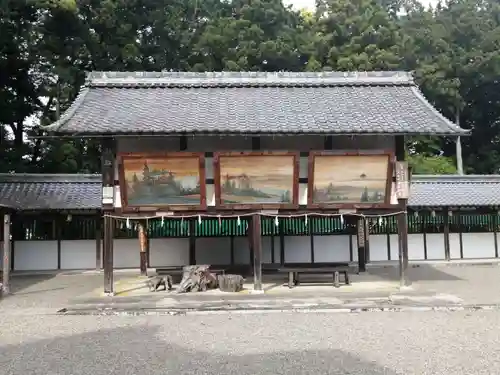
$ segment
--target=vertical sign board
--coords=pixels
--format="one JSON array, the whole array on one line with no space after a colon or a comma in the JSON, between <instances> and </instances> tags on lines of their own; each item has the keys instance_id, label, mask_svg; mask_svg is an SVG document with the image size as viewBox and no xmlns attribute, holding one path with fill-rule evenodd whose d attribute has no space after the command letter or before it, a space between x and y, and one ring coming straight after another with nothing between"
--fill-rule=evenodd
<instances>
[{"instance_id":1,"label":"vertical sign board","mask_svg":"<svg viewBox=\"0 0 500 375\"><path fill-rule=\"evenodd\" d=\"M397 161L395 164L396 188L396 194L398 199L409 199L409 171L408 162L404 161Z\"/></svg>"}]
</instances>

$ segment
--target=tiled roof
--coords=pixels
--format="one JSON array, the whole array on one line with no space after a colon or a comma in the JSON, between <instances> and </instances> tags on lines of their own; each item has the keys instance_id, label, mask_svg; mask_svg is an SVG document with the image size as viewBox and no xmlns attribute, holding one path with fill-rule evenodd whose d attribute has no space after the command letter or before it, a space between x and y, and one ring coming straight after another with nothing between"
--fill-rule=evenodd
<instances>
[{"instance_id":1,"label":"tiled roof","mask_svg":"<svg viewBox=\"0 0 500 375\"><path fill-rule=\"evenodd\" d=\"M413 175L412 180L410 198L408 202L409 206L426 206L430 207L447 206L453 207L462 206L500 206L500 175L451 175L447 176Z\"/></svg>"},{"instance_id":2,"label":"tiled roof","mask_svg":"<svg viewBox=\"0 0 500 375\"><path fill-rule=\"evenodd\" d=\"M49 175L27 174L0 174L0 206L8 207L13 209L22 210L67 210L90 209L100 209L102 200L102 188L101 175L57 174Z\"/></svg>"},{"instance_id":3,"label":"tiled roof","mask_svg":"<svg viewBox=\"0 0 500 375\"><path fill-rule=\"evenodd\" d=\"M58 121L46 128L57 132L77 134L129 134L133 133L186 134L358 134L438 134L442 135L463 134L467 132L442 116L422 95L409 72L330 72L308 73L217 72L207 73L157 72L93 72L89 76L77 99Z\"/></svg>"},{"instance_id":4,"label":"tiled roof","mask_svg":"<svg viewBox=\"0 0 500 375\"><path fill-rule=\"evenodd\" d=\"M21 210L59 210L100 209L102 200L101 175L58 174L52 175L24 174L0 174L0 206ZM457 176L453 175L445 176L413 175L410 198L408 203L410 207L431 207L448 206L452 207L465 206L500 206L500 175L473 175Z\"/></svg>"}]
</instances>

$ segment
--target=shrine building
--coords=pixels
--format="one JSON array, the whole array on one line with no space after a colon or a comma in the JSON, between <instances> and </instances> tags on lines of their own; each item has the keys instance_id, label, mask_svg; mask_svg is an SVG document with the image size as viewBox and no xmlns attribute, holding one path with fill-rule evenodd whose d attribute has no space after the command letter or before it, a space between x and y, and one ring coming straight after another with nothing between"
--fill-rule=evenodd
<instances>
[{"instance_id":1,"label":"shrine building","mask_svg":"<svg viewBox=\"0 0 500 375\"><path fill-rule=\"evenodd\" d=\"M420 135L457 137L468 133L441 115L422 95L410 74L405 72L331 72L309 73L214 72L210 73L148 72L91 72L74 103L48 130L59 136L98 139L102 146L102 176L91 178L95 187L99 178L100 208L86 214L96 222L96 215L103 215L102 236L102 264L105 276L105 292L113 293L113 270L131 256L117 237L118 233L144 229L150 238L146 248L155 247L154 255L136 244L137 257L133 259L143 271L154 263L171 263L162 266L206 263L213 264L228 263L245 267L254 275L254 289L261 289L262 264L275 263L346 261L356 262L361 272L374 258L376 247L387 260L398 259L404 275L412 243L411 222L418 219L411 213L424 211L429 221L441 218L449 234L454 202L432 204L446 198L442 192L419 198L418 204L408 209L408 198L412 203L411 184L419 194L434 183L433 176L413 182L405 157L405 139ZM432 236L428 232L423 243L426 259L437 250L426 245ZM450 239L443 242L443 257L450 257ZM497 217L497 207L492 203L485 214ZM75 213L63 213L69 224ZM381 239L368 241L376 230Z\"/></svg>"}]
</instances>

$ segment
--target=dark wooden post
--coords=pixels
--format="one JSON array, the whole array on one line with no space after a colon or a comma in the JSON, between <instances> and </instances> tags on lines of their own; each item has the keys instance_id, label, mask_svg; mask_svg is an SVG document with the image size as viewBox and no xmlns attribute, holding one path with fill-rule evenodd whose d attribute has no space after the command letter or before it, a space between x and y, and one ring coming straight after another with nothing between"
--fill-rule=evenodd
<instances>
[{"instance_id":1,"label":"dark wooden post","mask_svg":"<svg viewBox=\"0 0 500 375\"><path fill-rule=\"evenodd\" d=\"M95 217L96 223L96 233L95 231L96 237L96 269L97 271L101 270L101 257L102 237L102 224L101 222L102 218L100 214Z\"/></svg>"},{"instance_id":2,"label":"dark wooden post","mask_svg":"<svg viewBox=\"0 0 500 375\"><path fill-rule=\"evenodd\" d=\"M53 220L52 221L52 238L56 240L57 248L57 269L59 270L61 269L62 253L61 255L62 249L62 242L61 244L62 238L62 227L67 219L67 216L65 219L64 217L59 215L60 216L55 216Z\"/></svg>"},{"instance_id":3,"label":"dark wooden post","mask_svg":"<svg viewBox=\"0 0 500 375\"><path fill-rule=\"evenodd\" d=\"M10 294L10 273L11 259L10 222L10 214L4 214L3 221L3 263L2 286L2 295L6 295Z\"/></svg>"},{"instance_id":4,"label":"dark wooden post","mask_svg":"<svg viewBox=\"0 0 500 375\"><path fill-rule=\"evenodd\" d=\"M141 221L138 225L138 235L140 250L140 270L141 276L147 276L147 251L146 253L147 245L147 236L145 227L143 222Z\"/></svg>"},{"instance_id":5,"label":"dark wooden post","mask_svg":"<svg viewBox=\"0 0 500 375\"><path fill-rule=\"evenodd\" d=\"M251 232L253 249L253 263L254 285L254 290L262 291L262 254L261 231L261 217L258 213L252 216L252 228Z\"/></svg>"},{"instance_id":6,"label":"dark wooden post","mask_svg":"<svg viewBox=\"0 0 500 375\"><path fill-rule=\"evenodd\" d=\"M196 265L196 234L195 229L196 231L196 226L195 219L191 218L189 220L189 264L192 265Z\"/></svg>"},{"instance_id":7,"label":"dark wooden post","mask_svg":"<svg viewBox=\"0 0 500 375\"><path fill-rule=\"evenodd\" d=\"M406 208L406 199L398 199L400 206L404 212L398 214L398 234L399 254L400 276L400 286L409 286L410 282L408 276L408 227L407 212L402 207Z\"/></svg>"},{"instance_id":8,"label":"dark wooden post","mask_svg":"<svg viewBox=\"0 0 500 375\"><path fill-rule=\"evenodd\" d=\"M103 257L104 279L104 292L107 294L112 295L114 294L113 271L113 249L114 219L109 216L105 216L104 221L104 240Z\"/></svg>"},{"instance_id":9,"label":"dark wooden post","mask_svg":"<svg viewBox=\"0 0 500 375\"><path fill-rule=\"evenodd\" d=\"M366 263L370 263L370 221L367 217L364 220L364 229L365 239L364 237L365 243L365 261Z\"/></svg>"},{"instance_id":10,"label":"dark wooden post","mask_svg":"<svg viewBox=\"0 0 500 375\"><path fill-rule=\"evenodd\" d=\"M449 209L445 208L442 212L444 216L443 217L443 224L444 244L445 258L448 262L451 258L450 249L450 224Z\"/></svg>"},{"instance_id":11,"label":"dark wooden post","mask_svg":"<svg viewBox=\"0 0 500 375\"><path fill-rule=\"evenodd\" d=\"M104 230L103 253L104 283L104 292L110 295L114 295L113 272L113 256L114 234L114 218L110 216L114 214L114 188L115 182L114 178L115 174L115 141L111 138L104 138L102 141L102 152L101 159L103 195Z\"/></svg>"},{"instance_id":12,"label":"dark wooden post","mask_svg":"<svg viewBox=\"0 0 500 375\"><path fill-rule=\"evenodd\" d=\"M366 270L366 253L365 248L366 244L365 235L365 230L366 228L364 224L364 220L365 219L361 218L357 220L357 232L358 254L358 264L359 272L365 272Z\"/></svg>"},{"instance_id":13,"label":"dark wooden post","mask_svg":"<svg viewBox=\"0 0 500 375\"><path fill-rule=\"evenodd\" d=\"M399 208L402 213L398 214L398 233L399 255L400 277L400 286L410 286L410 281L408 277L408 229L407 206L409 192L410 172L408 166L403 163L397 163L396 174L396 191L398 195L398 204ZM395 154L397 162L403 162L405 159L405 140L404 136L395 136Z\"/></svg>"},{"instance_id":14,"label":"dark wooden post","mask_svg":"<svg viewBox=\"0 0 500 375\"><path fill-rule=\"evenodd\" d=\"M492 220L494 240L495 258L498 258L499 254L498 237L497 231L498 221L498 212L497 214L496 212L492 214Z\"/></svg>"}]
</instances>

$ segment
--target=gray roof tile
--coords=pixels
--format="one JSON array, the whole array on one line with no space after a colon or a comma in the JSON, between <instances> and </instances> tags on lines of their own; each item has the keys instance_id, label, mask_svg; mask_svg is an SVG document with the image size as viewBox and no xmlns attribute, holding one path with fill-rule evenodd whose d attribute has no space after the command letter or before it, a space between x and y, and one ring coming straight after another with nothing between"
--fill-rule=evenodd
<instances>
[{"instance_id":1,"label":"gray roof tile","mask_svg":"<svg viewBox=\"0 0 500 375\"><path fill-rule=\"evenodd\" d=\"M172 134L185 133L200 133L295 134L299 133L318 134L366 134L381 133L404 134L462 134L466 132L442 116L421 94L409 73L401 72L373 72L355 73L333 72L309 73L241 73L223 72L201 73L161 72L93 72L89 76L86 84L72 106L62 115L61 119L47 128L58 132L83 134L158 133Z\"/></svg>"},{"instance_id":2,"label":"gray roof tile","mask_svg":"<svg viewBox=\"0 0 500 375\"><path fill-rule=\"evenodd\" d=\"M17 210L59 210L100 209L102 200L102 190L101 175L61 175L15 174L0 174L0 206L8 207Z\"/></svg>"},{"instance_id":3,"label":"gray roof tile","mask_svg":"<svg viewBox=\"0 0 500 375\"><path fill-rule=\"evenodd\" d=\"M462 176L456 175L442 176L413 175L412 180L410 198L408 202L409 206L426 206L431 207L448 206L452 207L463 206L500 206L500 175L468 175Z\"/></svg>"},{"instance_id":4,"label":"gray roof tile","mask_svg":"<svg viewBox=\"0 0 500 375\"><path fill-rule=\"evenodd\" d=\"M0 206L21 210L66 210L89 209L100 209L102 200L101 175L48 175L26 174L0 174ZM408 203L410 207L477 206L500 206L500 175L431 176L423 175L414 175L412 179L411 195Z\"/></svg>"}]
</instances>

